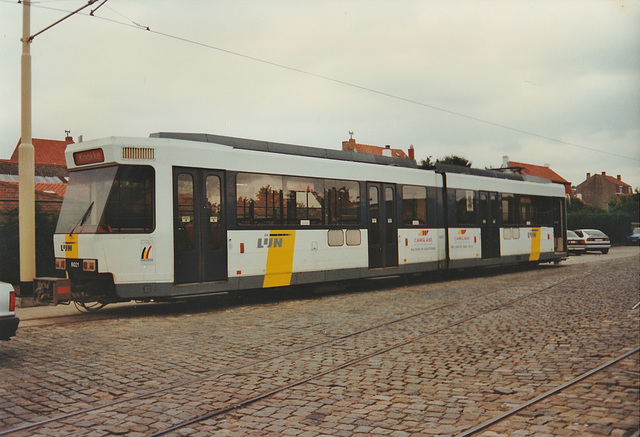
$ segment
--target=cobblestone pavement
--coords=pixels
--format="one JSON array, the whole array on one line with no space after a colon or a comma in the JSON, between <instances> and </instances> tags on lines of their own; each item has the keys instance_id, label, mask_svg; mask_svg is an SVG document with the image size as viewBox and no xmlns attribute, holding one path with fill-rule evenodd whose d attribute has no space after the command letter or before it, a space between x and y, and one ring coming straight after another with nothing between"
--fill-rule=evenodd
<instances>
[{"instance_id":1,"label":"cobblestone pavement","mask_svg":"<svg viewBox=\"0 0 640 437\"><path fill-rule=\"evenodd\" d=\"M497 416L640 346L640 310L631 308L639 301L640 259L637 248L612 249L612 257L586 255L563 265L421 282L378 289L217 308L214 304L145 306L142 311L120 310L123 317L20 329L16 338L0 345L0 434L32 422L61 418L11 435L147 435L233 405L238 408L169 433L173 435L346 435L437 436L455 435ZM632 435L639 427L640 354L636 354L476 434L486 436L594 435L623 437ZM237 404L275 392L251 403ZM349 336L368 327L373 329Z\"/></svg>"}]
</instances>

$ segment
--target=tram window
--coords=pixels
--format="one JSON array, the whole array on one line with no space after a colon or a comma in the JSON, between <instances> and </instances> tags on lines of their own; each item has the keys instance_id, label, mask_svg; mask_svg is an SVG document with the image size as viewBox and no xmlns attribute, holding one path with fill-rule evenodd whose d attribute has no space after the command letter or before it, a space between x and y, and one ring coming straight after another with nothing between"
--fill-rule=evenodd
<instances>
[{"instance_id":1,"label":"tram window","mask_svg":"<svg viewBox=\"0 0 640 437\"><path fill-rule=\"evenodd\" d=\"M426 187L404 185L402 190L403 220L404 226L421 225L425 225L427 222L427 191Z\"/></svg>"},{"instance_id":2,"label":"tram window","mask_svg":"<svg viewBox=\"0 0 640 437\"><path fill-rule=\"evenodd\" d=\"M532 226L535 221L535 217L534 208L532 202L531 197L527 196L519 196L520 212L520 224L524 226Z\"/></svg>"},{"instance_id":3,"label":"tram window","mask_svg":"<svg viewBox=\"0 0 640 437\"><path fill-rule=\"evenodd\" d=\"M178 224L177 237L178 249L181 251L188 251L193 249L195 241L194 216L195 212L194 207L194 184L192 174L184 173L178 176L177 183L177 218Z\"/></svg>"},{"instance_id":4,"label":"tram window","mask_svg":"<svg viewBox=\"0 0 640 437\"><path fill-rule=\"evenodd\" d=\"M246 225L259 224L281 224L286 216L286 202L283 201L283 177L273 175L257 174L239 173L236 180L237 198L237 204L236 206L238 223Z\"/></svg>"},{"instance_id":5,"label":"tram window","mask_svg":"<svg viewBox=\"0 0 640 437\"><path fill-rule=\"evenodd\" d=\"M516 203L516 199L514 194L502 194L502 221L504 226L518 226L519 222L517 217L517 213L518 209Z\"/></svg>"},{"instance_id":6,"label":"tram window","mask_svg":"<svg viewBox=\"0 0 640 437\"><path fill-rule=\"evenodd\" d=\"M343 225L358 224L360 221L360 190L358 182L335 180L325 180L325 194L324 198L325 202L325 224L330 225Z\"/></svg>"},{"instance_id":7,"label":"tram window","mask_svg":"<svg viewBox=\"0 0 640 437\"><path fill-rule=\"evenodd\" d=\"M369 212L370 216L369 235L369 240L370 244L378 244L380 241L380 211L379 192L378 188L374 186L369 186Z\"/></svg>"},{"instance_id":8,"label":"tram window","mask_svg":"<svg viewBox=\"0 0 640 437\"><path fill-rule=\"evenodd\" d=\"M155 221L155 171L151 166L120 165L75 171L71 172L57 226L56 233L148 233L154 231Z\"/></svg>"},{"instance_id":9,"label":"tram window","mask_svg":"<svg viewBox=\"0 0 640 437\"><path fill-rule=\"evenodd\" d=\"M208 233L207 244L209 250L217 250L221 249L223 245L222 234L222 224L221 197L220 178L217 176L206 176L206 209Z\"/></svg>"},{"instance_id":10,"label":"tram window","mask_svg":"<svg viewBox=\"0 0 640 437\"><path fill-rule=\"evenodd\" d=\"M535 217L535 225L544 226L553 226L552 209L551 200L548 198L537 196L532 198L533 202Z\"/></svg>"},{"instance_id":11,"label":"tram window","mask_svg":"<svg viewBox=\"0 0 640 437\"><path fill-rule=\"evenodd\" d=\"M314 225L322 224L323 220L323 207L324 181L320 179L293 177L285 177L285 190L287 198L287 209L286 224L300 224L303 219L309 224Z\"/></svg>"},{"instance_id":12,"label":"tram window","mask_svg":"<svg viewBox=\"0 0 640 437\"><path fill-rule=\"evenodd\" d=\"M154 227L155 179L154 168L147 166L119 166L108 196L103 214L96 232L104 232L123 233L140 232L147 233L153 231Z\"/></svg>"},{"instance_id":13,"label":"tram window","mask_svg":"<svg viewBox=\"0 0 640 437\"><path fill-rule=\"evenodd\" d=\"M394 198L395 193L393 188L387 187L385 190L385 216L388 223L393 223L395 215L394 206L395 205ZM397 233L395 229L395 225L391 226L386 226L387 238L387 244L393 244L397 237Z\"/></svg>"},{"instance_id":14,"label":"tram window","mask_svg":"<svg viewBox=\"0 0 640 437\"><path fill-rule=\"evenodd\" d=\"M476 215L474 206L475 196L475 192L472 190L462 190L458 189L456 192L456 212L457 226L476 226Z\"/></svg>"}]
</instances>

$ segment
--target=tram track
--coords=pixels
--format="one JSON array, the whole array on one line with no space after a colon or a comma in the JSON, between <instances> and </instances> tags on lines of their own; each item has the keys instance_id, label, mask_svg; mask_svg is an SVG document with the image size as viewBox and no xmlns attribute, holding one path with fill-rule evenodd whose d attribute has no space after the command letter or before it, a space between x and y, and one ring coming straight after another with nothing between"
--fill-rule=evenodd
<instances>
[{"instance_id":1,"label":"tram track","mask_svg":"<svg viewBox=\"0 0 640 437\"><path fill-rule=\"evenodd\" d=\"M502 305L494 307L475 315L464 318L438 329L433 330L383 349L371 353L325 371L316 374L271 391L215 411L152 434L150 437L158 437L194 424L220 416L234 410L244 407L300 385L320 378L335 372L355 365L364 361L391 351L405 346L429 336L438 334L448 329L454 328L465 323L503 308L514 304L529 297L532 293L539 293L554 287L567 280L566 279L558 283L519 297Z\"/></svg>"},{"instance_id":2,"label":"tram track","mask_svg":"<svg viewBox=\"0 0 640 437\"><path fill-rule=\"evenodd\" d=\"M139 394L135 394L110 402L7 430L0 431L0 435L7 435L23 431L31 430L78 416L106 409L126 403L149 398L187 386L225 375L231 375L255 366L262 365L313 349L318 348L363 334L441 311L465 305L473 308L478 301L492 294L508 291L508 289L498 289L474 295L470 300L466 300L462 303L456 302L429 309L327 340L302 347L260 360L256 360L246 364L232 368L212 372L208 372L200 377L188 379L165 387ZM492 306L487 309L456 320L443 326L393 344L389 346L358 357L331 368L300 379L275 389L227 406L185 422L178 424L171 428L159 431L156 435L162 435L198 422L216 417L284 391L330 374L338 370L353 366L368 359L384 354L430 336L437 334L493 312L515 304L535 294L551 289L586 273L582 272L544 286L533 286L534 290L525 293L502 304Z\"/></svg>"},{"instance_id":3,"label":"tram track","mask_svg":"<svg viewBox=\"0 0 640 437\"><path fill-rule=\"evenodd\" d=\"M498 416L456 435L456 437L469 437L487 429L523 411L541 402L550 397L558 394L578 383L610 367L631 356L640 352L640 346L630 351L626 352L607 362L584 373L577 377L546 392Z\"/></svg>"},{"instance_id":4,"label":"tram track","mask_svg":"<svg viewBox=\"0 0 640 437\"><path fill-rule=\"evenodd\" d=\"M139 317L141 311L149 311L153 314L171 312L180 312L175 308L181 305L181 308L188 307L189 301L172 302L168 308L167 304L142 302L143 307L137 307L138 303L133 304L129 303L125 303L126 306L119 307L111 307L106 310L100 310L100 312L80 312L69 314L61 314L20 316L20 330L42 327L53 326L62 326L86 322L113 320L118 320L124 317L128 318ZM221 301L216 300L215 309L238 305L239 295L234 298L226 294ZM374 286L379 286L379 282L374 283L362 283L357 286L355 293L374 289ZM244 302L244 304L264 303L265 299L263 295L257 294L251 297L249 302ZM395 279L396 284L391 286L397 286L398 279L381 278L383 279L377 279L391 285ZM214 300L220 296L206 296L204 299ZM280 300L276 298L267 298L267 301ZM326 295L327 293L319 291L318 295ZM157 305L165 305L162 309ZM294 292L291 296L295 296Z\"/></svg>"}]
</instances>

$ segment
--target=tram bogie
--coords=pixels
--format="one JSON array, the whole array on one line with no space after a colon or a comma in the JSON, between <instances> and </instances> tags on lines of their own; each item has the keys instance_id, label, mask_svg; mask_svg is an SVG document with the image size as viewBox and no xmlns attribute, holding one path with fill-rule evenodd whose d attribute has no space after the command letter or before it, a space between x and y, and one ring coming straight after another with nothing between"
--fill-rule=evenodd
<instances>
[{"instance_id":1,"label":"tram bogie","mask_svg":"<svg viewBox=\"0 0 640 437\"><path fill-rule=\"evenodd\" d=\"M108 138L68 146L66 154L70 177L54 239L56 267L67 272L74 300L104 303L128 300L165 300L244 290L311 284L319 285L368 278L497 265L562 261L567 258L564 189L560 185L486 171L444 167L431 171L418 169L412 160L216 136L189 134L153 134L151 138Z\"/></svg>"}]
</instances>

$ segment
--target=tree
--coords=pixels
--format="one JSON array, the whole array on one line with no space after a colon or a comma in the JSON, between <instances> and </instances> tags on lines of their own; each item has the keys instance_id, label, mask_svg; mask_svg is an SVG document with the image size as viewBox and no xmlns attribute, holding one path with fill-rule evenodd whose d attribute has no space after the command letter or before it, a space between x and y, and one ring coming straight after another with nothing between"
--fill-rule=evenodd
<instances>
[{"instance_id":1,"label":"tree","mask_svg":"<svg viewBox=\"0 0 640 437\"><path fill-rule=\"evenodd\" d=\"M431 156L429 156L425 159L421 160L419 166L418 164L418 168L427 170L431 170L435 169L435 165L436 164L431 161Z\"/></svg>"},{"instance_id":2,"label":"tree","mask_svg":"<svg viewBox=\"0 0 640 437\"><path fill-rule=\"evenodd\" d=\"M451 154L441 159L436 160L436 163L440 163L450 165L454 165L467 167L471 167L472 163L472 162L463 157L456 155Z\"/></svg>"},{"instance_id":3,"label":"tree","mask_svg":"<svg viewBox=\"0 0 640 437\"><path fill-rule=\"evenodd\" d=\"M633 195L614 195L608 203L608 211L612 214L617 212L624 213L630 216L632 220L636 222L640 221L640 193L637 189Z\"/></svg>"},{"instance_id":4,"label":"tree","mask_svg":"<svg viewBox=\"0 0 640 437\"><path fill-rule=\"evenodd\" d=\"M432 156L428 156L427 158L420 161L418 168L427 170L431 170L435 169L437 163L449 165L454 165L458 166L471 167L472 162L463 157L453 154L436 160L435 163L432 160Z\"/></svg>"}]
</instances>

